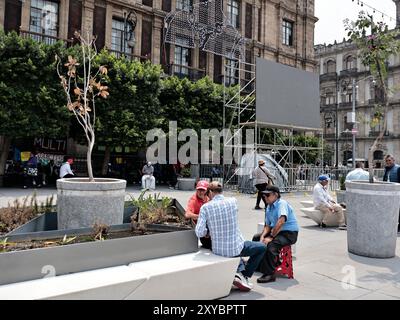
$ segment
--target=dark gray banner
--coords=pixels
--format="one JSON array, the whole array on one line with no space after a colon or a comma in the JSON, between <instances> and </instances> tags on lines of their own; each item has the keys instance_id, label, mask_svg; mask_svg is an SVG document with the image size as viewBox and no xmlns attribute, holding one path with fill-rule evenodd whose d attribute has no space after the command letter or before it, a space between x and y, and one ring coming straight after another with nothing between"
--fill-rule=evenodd
<instances>
[{"instance_id":1,"label":"dark gray banner","mask_svg":"<svg viewBox=\"0 0 400 320\"><path fill-rule=\"evenodd\" d=\"M271 61L259 58L256 58L256 116L257 122L279 127L292 127L300 129L308 129L317 130L321 128L320 117L319 88L319 78L317 74L301 70Z\"/></svg>"}]
</instances>

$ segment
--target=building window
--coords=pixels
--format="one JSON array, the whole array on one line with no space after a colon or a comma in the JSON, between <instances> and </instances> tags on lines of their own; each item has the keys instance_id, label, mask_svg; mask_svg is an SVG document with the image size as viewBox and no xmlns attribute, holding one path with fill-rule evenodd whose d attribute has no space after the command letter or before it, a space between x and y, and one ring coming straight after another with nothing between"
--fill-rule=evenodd
<instances>
[{"instance_id":1,"label":"building window","mask_svg":"<svg viewBox=\"0 0 400 320\"><path fill-rule=\"evenodd\" d=\"M336 100L335 102L335 96L333 92L327 92L325 98L325 105L331 105L335 104Z\"/></svg>"},{"instance_id":2,"label":"building window","mask_svg":"<svg viewBox=\"0 0 400 320\"><path fill-rule=\"evenodd\" d=\"M153 5L153 0L142 0L142 4L147 6L152 7Z\"/></svg>"},{"instance_id":3,"label":"building window","mask_svg":"<svg viewBox=\"0 0 400 320\"><path fill-rule=\"evenodd\" d=\"M185 10L189 11L189 9L191 9L193 2L192 0L177 0L176 3L176 9L179 10Z\"/></svg>"},{"instance_id":4,"label":"building window","mask_svg":"<svg viewBox=\"0 0 400 320\"><path fill-rule=\"evenodd\" d=\"M226 58L225 71L225 82L226 86L234 85L238 83L238 71L237 60L233 59Z\"/></svg>"},{"instance_id":5,"label":"building window","mask_svg":"<svg viewBox=\"0 0 400 320\"><path fill-rule=\"evenodd\" d=\"M293 22L287 20L283 20L282 30L283 34L283 44L290 46L294 45L293 44Z\"/></svg>"},{"instance_id":6,"label":"building window","mask_svg":"<svg viewBox=\"0 0 400 320\"><path fill-rule=\"evenodd\" d=\"M128 21L126 26L125 27L123 21L115 19L113 19L112 22L112 33L111 46L111 50L115 51L118 53L132 54L132 49L128 44L128 39L124 35L124 31L129 30L133 28L133 26L128 26L129 22Z\"/></svg>"},{"instance_id":7,"label":"building window","mask_svg":"<svg viewBox=\"0 0 400 320\"><path fill-rule=\"evenodd\" d=\"M174 74L178 76L188 76L189 72L189 59L190 49L188 48L177 45L175 45L174 60Z\"/></svg>"},{"instance_id":8,"label":"building window","mask_svg":"<svg viewBox=\"0 0 400 320\"><path fill-rule=\"evenodd\" d=\"M30 23L29 30L32 32L37 33L37 35L30 35L35 40L44 42L48 44L55 43L58 35L58 15L59 7L58 3L49 1L37 0L31 0L30 17Z\"/></svg>"},{"instance_id":9,"label":"building window","mask_svg":"<svg viewBox=\"0 0 400 320\"><path fill-rule=\"evenodd\" d=\"M237 0L228 0L227 5L228 20L231 25L237 28L238 28L240 24L239 21L239 1Z\"/></svg>"},{"instance_id":10,"label":"building window","mask_svg":"<svg viewBox=\"0 0 400 320\"><path fill-rule=\"evenodd\" d=\"M335 61L331 60L329 60L326 64L326 73L335 73L336 71L336 65Z\"/></svg>"},{"instance_id":11,"label":"building window","mask_svg":"<svg viewBox=\"0 0 400 320\"><path fill-rule=\"evenodd\" d=\"M348 56L345 60L346 71L347 70L355 69L356 67L356 59L354 57L350 56Z\"/></svg>"}]
</instances>

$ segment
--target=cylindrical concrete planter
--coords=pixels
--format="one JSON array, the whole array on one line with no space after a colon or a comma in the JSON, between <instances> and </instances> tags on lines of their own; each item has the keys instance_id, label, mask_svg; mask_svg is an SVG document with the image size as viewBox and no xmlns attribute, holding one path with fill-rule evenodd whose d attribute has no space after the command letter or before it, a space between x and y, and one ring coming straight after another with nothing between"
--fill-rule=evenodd
<instances>
[{"instance_id":1,"label":"cylindrical concrete planter","mask_svg":"<svg viewBox=\"0 0 400 320\"><path fill-rule=\"evenodd\" d=\"M336 197L337 201L335 201L339 204L342 203L346 203L346 190L341 190L337 189L336 192Z\"/></svg>"},{"instance_id":2,"label":"cylindrical concrete planter","mask_svg":"<svg viewBox=\"0 0 400 320\"><path fill-rule=\"evenodd\" d=\"M196 179L192 178L178 178L178 186L179 190L190 191L190 190L194 190L195 188Z\"/></svg>"},{"instance_id":3,"label":"cylindrical concrete planter","mask_svg":"<svg viewBox=\"0 0 400 320\"><path fill-rule=\"evenodd\" d=\"M58 224L58 229L70 229L87 227L91 227L97 223L109 225L123 224L125 190L126 188L126 180L103 178L96 178L94 182L89 182L87 178L68 178L57 180L57 202Z\"/></svg>"},{"instance_id":4,"label":"cylindrical concrete planter","mask_svg":"<svg viewBox=\"0 0 400 320\"><path fill-rule=\"evenodd\" d=\"M358 255L375 258L390 258L395 256L397 236L397 227L399 214L400 200L400 184L395 183L377 182L372 184L364 181L353 181L346 183L347 226L347 231L348 251Z\"/></svg>"}]
</instances>

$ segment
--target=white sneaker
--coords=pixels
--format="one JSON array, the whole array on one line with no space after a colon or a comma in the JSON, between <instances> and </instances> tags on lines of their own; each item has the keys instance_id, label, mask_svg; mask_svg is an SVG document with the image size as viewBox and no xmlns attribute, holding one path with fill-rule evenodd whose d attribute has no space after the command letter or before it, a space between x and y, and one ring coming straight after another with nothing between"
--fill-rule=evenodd
<instances>
[{"instance_id":1,"label":"white sneaker","mask_svg":"<svg viewBox=\"0 0 400 320\"><path fill-rule=\"evenodd\" d=\"M237 287L239 290L244 291L246 292L251 290L253 287L253 286L250 282L247 277L246 277L241 273L240 272L235 274L235 279L234 277L233 285Z\"/></svg>"}]
</instances>

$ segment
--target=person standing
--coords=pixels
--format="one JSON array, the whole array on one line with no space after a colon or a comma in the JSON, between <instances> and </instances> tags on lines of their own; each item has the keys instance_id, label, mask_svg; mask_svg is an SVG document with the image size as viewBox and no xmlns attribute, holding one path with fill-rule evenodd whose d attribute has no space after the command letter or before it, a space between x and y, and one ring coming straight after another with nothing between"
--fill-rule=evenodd
<instances>
[{"instance_id":1,"label":"person standing","mask_svg":"<svg viewBox=\"0 0 400 320\"><path fill-rule=\"evenodd\" d=\"M369 172L365 170L364 171L364 166L362 162L357 162L355 166L355 169L349 172L346 176L345 181L360 180L369 181Z\"/></svg>"},{"instance_id":2,"label":"person standing","mask_svg":"<svg viewBox=\"0 0 400 320\"><path fill-rule=\"evenodd\" d=\"M276 177L269 172L265 165L265 161L261 159L261 160L258 161L258 165L253 171L252 176L255 180L254 183L258 191L255 209L257 210L262 208L260 206L260 202L262 199L267 208L267 204L262 196L262 192L266 189L266 187L273 184L271 179L276 179Z\"/></svg>"},{"instance_id":3,"label":"person standing","mask_svg":"<svg viewBox=\"0 0 400 320\"><path fill-rule=\"evenodd\" d=\"M387 154L384 159L385 161L385 168L384 172L383 181L400 183L400 166L395 163L395 159L393 155ZM400 211L399 213L398 228L398 232L400 232Z\"/></svg>"},{"instance_id":4,"label":"person standing","mask_svg":"<svg viewBox=\"0 0 400 320\"><path fill-rule=\"evenodd\" d=\"M67 156L64 157L64 162L61 166L60 168L60 172L59 177L62 178L70 178L74 177L74 174L71 168L71 164L72 165L74 161L73 157Z\"/></svg>"},{"instance_id":5,"label":"person standing","mask_svg":"<svg viewBox=\"0 0 400 320\"><path fill-rule=\"evenodd\" d=\"M321 223L321 228L338 226L342 230L347 229L344 216L342 207L333 200L328 191L327 188L329 181L329 177L325 175L321 175L318 177L318 181L313 190L313 203L315 208L321 211L323 215Z\"/></svg>"},{"instance_id":6,"label":"person standing","mask_svg":"<svg viewBox=\"0 0 400 320\"><path fill-rule=\"evenodd\" d=\"M276 278L274 274L276 267L280 266L279 255L282 248L288 245L294 245L297 241L299 228L293 208L289 203L281 198L279 187L273 186L269 186L263 192L263 196L268 204L265 215L265 223L263 231L261 234L257 234L253 237L253 241L259 241L267 245L266 252L263 259L260 264L259 268L263 275L256 280L260 283L274 282Z\"/></svg>"},{"instance_id":7,"label":"person standing","mask_svg":"<svg viewBox=\"0 0 400 320\"><path fill-rule=\"evenodd\" d=\"M192 219L193 223L196 224L199 216L200 210L203 205L209 201L209 199L207 195L207 191L209 184L207 181L202 180L197 183L196 190L195 194L189 199L185 213L185 218ZM211 249L211 240L209 234L205 236L200 238L203 247L207 249Z\"/></svg>"},{"instance_id":8,"label":"person standing","mask_svg":"<svg viewBox=\"0 0 400 320\"><path fill-rule=\"evenodd\" d=\"M201 207L197 224L195 229L196 235L200 238L205 236L209 233L212 244L212 251L214 254L226 257L242 257L249 256L246 266L241 258L235 277L232 284L243 291L248 291L252 289L252 285L248 280L253 274L265 254L266 247L262 242L245 241L240 231L238 224L238 211L237 200L234 198L224 198L222 186L219 182L215 181L210 183L208 190L209 192L210 201Z\"/></svg>"},{"instance_id":9,"label":"person standing","mask_svg":"<svg viewBox=\"0 0 400 320\"><path fill-rule=\"evenodd\" d=\"M25 189L29 186L36 187L40 188L41 186L38 176L38 160L37 156L35 152L31 152L29 160L28 160L24 169L24 184L23 188Z\"/></svg>"}]
</instances>

